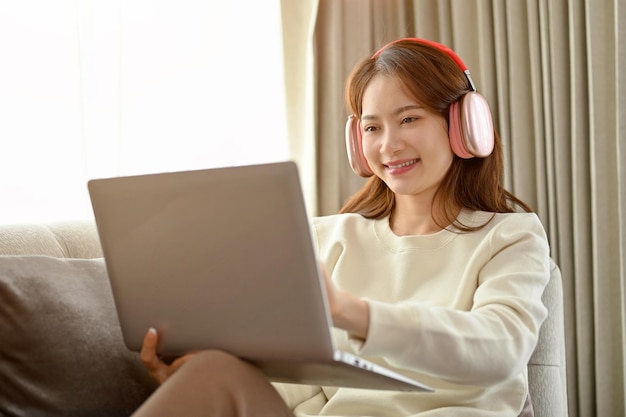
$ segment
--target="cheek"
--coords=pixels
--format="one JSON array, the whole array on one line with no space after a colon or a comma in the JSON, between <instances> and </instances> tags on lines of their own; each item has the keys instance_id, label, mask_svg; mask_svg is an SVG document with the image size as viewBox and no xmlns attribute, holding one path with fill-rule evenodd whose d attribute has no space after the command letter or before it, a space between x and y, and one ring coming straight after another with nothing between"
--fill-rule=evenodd
<instances>
[{"instance_id":1,"label":"cheek","mask_svg":"<svg viewBox=\"0 0 626 417\"><path fill-rule=\"evenodd\" d=\"M441 155L440 162L443 167L444 165L446 172L452 163L454 158L454 154L449 144L447 146L441 149L440 154Z\"/></svg>"},{"instance_id":2,"label":"cheek","mask_svg":"<svg viewBox=\"0 0 626 417\"><path fill-rule=\"evenodd\" d=\"M444 159L449 159L450 164L453 158L454 154L452 149L447 131L446 130L444 134L440 134L439 139L437 143L438 151Z\"/></svg>"},{"instance_id":3,"label":"cheek","mask_svg":"<svg viewBox=\"0 0 626 417\"><path fill-rule=\"evenodd\" d=\"M374 145L371 140L363 140L362 142L362 146L363 154L365 158L368 162L375 160L377 153L377 152Z\"/></svg>"},{"instance_id":4,"label":"cheek","mask_svg":"<svg viewBox=\"0 0 626 417\"><path fill-rule=\"evenodd\" d=\"M436 145L431 148L431 156L433 156L433 161L436 161L436 165L443 171L447 172L447 171L451 165L454 158L454 154L451 148L448 137L446 136L437 141Z\"/></svg>"},{"instance_id":5,"label":"cheek","mask_svg":"<svg viewBox=\"0 0 626 417\"><path fill-rule=\"evenodd\" d=\"M451 166L454 158L454 153L450 150L447 154L445 158L443 160L442 165L444 168L444 176L446 172L447 173Z\"/></svg>"}]
</instances>

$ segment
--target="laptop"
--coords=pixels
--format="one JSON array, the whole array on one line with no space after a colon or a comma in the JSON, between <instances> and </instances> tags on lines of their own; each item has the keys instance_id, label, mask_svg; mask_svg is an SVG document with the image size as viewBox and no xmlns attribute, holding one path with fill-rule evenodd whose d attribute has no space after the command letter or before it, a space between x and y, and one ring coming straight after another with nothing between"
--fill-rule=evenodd
<instances>
[{"instance_id":1,"label":"laptop","mask_svg":"<svg viewBox=\"0 0 626 417\"><path fill-rule=\"evenodd\" d=\"M212 348L226 351L257 365L271 381L329 386L411 391L431 391L430 387L350 354L335 351L331 335L331 325L323 279L319 271L296 163L288 161L253 165L93 179L88 182L88 188L124 341L129 350L139 351L147 328L155 327L160 335L158 354L172 358L194 350Z\"/></svg>"}]
</instances>

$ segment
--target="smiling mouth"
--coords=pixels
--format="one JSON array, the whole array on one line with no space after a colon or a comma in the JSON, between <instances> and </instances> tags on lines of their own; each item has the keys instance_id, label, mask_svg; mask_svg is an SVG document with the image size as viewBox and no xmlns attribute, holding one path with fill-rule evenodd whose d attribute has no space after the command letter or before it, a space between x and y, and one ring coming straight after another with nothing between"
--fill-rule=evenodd
<instances>
[{"instance_id":1,"label":"smiling mouth","mask_svg":"<svg viewBox=\"0 0 626 417\"><path fill-rule=\"evenodd\" d=\"M406 167L414 164L418 162L420 160L418 159L413 159L399 164L393 165L384 165L388 168L391 169L398 169Z\"/></svg>"}]
</instances>

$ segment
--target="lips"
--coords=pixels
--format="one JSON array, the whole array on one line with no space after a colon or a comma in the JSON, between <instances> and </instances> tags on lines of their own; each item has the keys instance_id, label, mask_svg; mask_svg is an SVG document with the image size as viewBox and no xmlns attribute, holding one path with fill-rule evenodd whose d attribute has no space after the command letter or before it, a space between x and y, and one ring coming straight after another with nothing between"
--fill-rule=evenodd
<instances>
[{"instance_id":1,"label":"lips","mask_svg":"<svg viewBox=\"0 0 626 417\"><path fill-rule=\"evenodd\" d=\"M402 162L386 164L384 165L389 169L399 169L407 167L416 163L420 160L418 159L413 159Z\"/></svg>"}]
</instances>

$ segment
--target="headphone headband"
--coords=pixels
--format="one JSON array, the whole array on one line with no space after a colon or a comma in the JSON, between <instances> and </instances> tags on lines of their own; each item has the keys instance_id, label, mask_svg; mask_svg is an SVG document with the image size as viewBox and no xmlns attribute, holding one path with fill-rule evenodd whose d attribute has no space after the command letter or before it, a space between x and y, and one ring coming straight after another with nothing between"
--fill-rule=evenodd
<instances>
[{"instance_id":1,"label":"headphone headband","mask_svg":"<svg viewBox=\"0 0 626 417\"><path fill-rule=\"evenodd\" d=\"M419 43L430 46L439 50L447 54L457 65L461 69L465 75L470 85L471 91L477 91L471 77L470 72L466 65L463 61L452 49L447 46L437 42L425 39L419 38L408 37L395 40L385 45L373 54L372 58L376 58L380 53L388 47L403 41L410 41Z\"/></svg>"}]
</instances>

